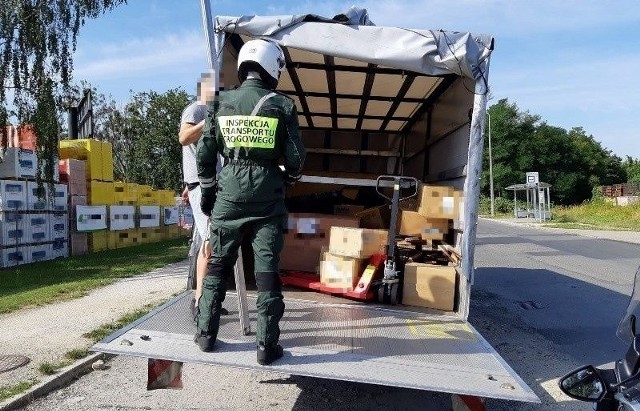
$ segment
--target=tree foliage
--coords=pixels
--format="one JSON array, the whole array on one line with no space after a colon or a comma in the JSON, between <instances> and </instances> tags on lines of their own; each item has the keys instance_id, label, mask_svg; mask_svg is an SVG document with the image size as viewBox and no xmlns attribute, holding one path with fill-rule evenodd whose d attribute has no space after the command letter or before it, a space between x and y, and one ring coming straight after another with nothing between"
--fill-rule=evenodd
<instances>
[{"instance_id":1,"label":"tree foliage","mask_svg":"<svg viewBox=\"0 0 640 411\"><path fill-rule=\"evenodd\" d=\"M509 103L507 99L502 99L496 104L490 107L491 129L495 195L512 196L504 190L509 185L525 182L525 173L531 171L539 171L541 180L552 185L551 192L552 201L563 204L575 204L591 198L593 186L614 184L626 181L626 173L621 159L605 148L581 128L574 128L568 131L548 124L536 116L520 111L515 103ZM488 149L486 149L482 186L483 193L489 194L488 157Z\"/></svg>"},{"instance_id":2,"label":"tree foliage","mask_svg":"<svg viewBox=\"0 0 640 411\"><path fill-rule=\"evenodd\" d=\"M623 162L623 167L627 174L627 183L633 183L640 184L640 159L634 159L628 155Z\"/></svg>"},{"instance_id":3,"label":"tree foliage","mask_svg":"<svg viewBox=\"0 0 640 411\"><path fill-rule=\"evenodd\" d=\"M0 9L0 77L3 82L0 88L0 143L6 143L6 134L4 125L10 121L20 124L28 123L33 125L35 133L38 137L37 150L39 160L39 174L50 180L52 176L51 162L57 153L57 141L60 130L59 114L65 105L65 96L69 94L73 67L73 53L76 47L76 39L81 27L87 18L95 18L128 0L4 0Z\"/></svg>"},{"instance_id":4,"label":"tree foliage","mask_svg":"<svg viewBox=\"0 0 640 411\"><path fill-rule=\"evenodd\" d=\"M178 134L182 110L196 98L179 88L160 93L152 91L131 94L130 101L124 104L117 104L112 97L100 93L97 88L85 82L81 82L80 85L73 86L73 92L78 100L86 89L91 90L92 98L94 130L93 138L112 143L114 166L114 176L116 180L148 185L158 189L167 189L180 190L182 186L182 148L178 141Z\"/></svg>"},{"instance_id":5,"label":"tree foliage","mask_svg":"<svg viewBox=\"0 0 640 411\"><path fill-rule=\"evenodd\" d=\"M182 149L177 138L182 110L192 101L188 93L179 89L173 89L161 94L153 91L139 93L133 96L132 101L127 105L123 116L112 116L112 120L116 119L124 121L130 143L125 151L126 175L128 181L149 185L155 188L180 190L182 183Z\"/></svg>"}]
</instances>

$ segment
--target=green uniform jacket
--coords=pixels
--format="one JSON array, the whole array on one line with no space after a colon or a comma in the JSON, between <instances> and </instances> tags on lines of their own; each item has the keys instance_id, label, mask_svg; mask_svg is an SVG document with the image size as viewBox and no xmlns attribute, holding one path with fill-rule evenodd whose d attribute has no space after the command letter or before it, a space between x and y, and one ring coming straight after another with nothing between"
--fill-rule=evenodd
<instances>
[{"instance_id":1,"label":"green uniform jacket","mask_svg":"<svg viewBox=\"0 0 640 411\"><path fill-rule=\"evenodd\" d=\"M203 196L213 195L215 189L217 197L234 202L267 202L284 198L284 174L277 165L282 164L290 175L300 175L306 153L299 134L297 112L293 100L287 96L277 93L265 101L259 111L254 116L250 115L260 100L266 95L273 92L262 81L255 79L247 79L238 89L223 91L209 105L202 136L198 143L196 152L198 171ZM222 168L216 181L216 167L219 153L230 162Z\"/></svg>"}]
</instances>

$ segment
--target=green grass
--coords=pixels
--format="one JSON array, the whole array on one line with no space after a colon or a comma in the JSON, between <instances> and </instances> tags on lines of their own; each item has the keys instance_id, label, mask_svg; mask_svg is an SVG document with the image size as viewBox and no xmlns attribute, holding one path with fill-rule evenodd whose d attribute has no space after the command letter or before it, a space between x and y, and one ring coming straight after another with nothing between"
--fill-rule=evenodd
<instances>
[{"instance_id":1,"label":"green grass","mask_svg":"<svg viewBox=\"0 0 640 411\"><path fill-rule=\"evenodd\" d=\"M38 369L42 374L47 375L51 375L55 374L58 370L71 364L72 360L66 359L51 363L49 362L44 362L39 365Z\"/></svg>"},{"instance_id":2,"label":"green grass","mask_svg":"<svg viewBox=\"0 0 640 411\"><path fill-rule=\"evenodd\" d=\"M75 361L86 357L90 354L87 348L77 348L79 349L74 349L69 351L64 354L65 358L71 360Z\"/></svg>"},{"instance_id":3,"label":"green grass","mask_svg":"<svg viewBox=\"0 0 640 411\"><path fill-rule=\"evenodd\" d=\"M18 266L0 270L0 314L7 313L26 307L42 305L83 296L93 289L107 285L119 279L142 274L163 266L183 260L188 256L188 239L182 238L127 248L112 250L74 257Z\"/></svg>"},{"instance_id":4,"label":"green grass","mask_svg":"<svg viewBox=\"0 0 640 411\"><path fill-rule=\"evenodd\" d=\"M82 336L97 342L108 336L114 332L127 325L150 312L160 304L147 304L144 306L134 311L127 313L114 322L104 324L97 328L87 333Z\"/></svg>"},{"instance_id":5,"label":"green grass","mask_svg":"<svg viewBox=\"0 0 640 411\"><path fill-rule=\"evenodd\" d=\"M590 229L609 230L623 230L640 231L640 204L635 204L627 206L615 206L611 203L604 201L591 201L578 206L562 207L555 206L552 210L553 218L548 226L567 228Z\"/></svg>"},{"instance_id":6,"label":"green grass","mask_svg":"<svg viewBox=\"0 0 640 411\"><path fill-rule=\"evenodd\" d=\"M0 401L3 401L21 393L27 390L38 383L38 380L30 380L26 381L23 381L19 383L12 386L4 386L0 387Z\"/></svg>"}]
</instances>

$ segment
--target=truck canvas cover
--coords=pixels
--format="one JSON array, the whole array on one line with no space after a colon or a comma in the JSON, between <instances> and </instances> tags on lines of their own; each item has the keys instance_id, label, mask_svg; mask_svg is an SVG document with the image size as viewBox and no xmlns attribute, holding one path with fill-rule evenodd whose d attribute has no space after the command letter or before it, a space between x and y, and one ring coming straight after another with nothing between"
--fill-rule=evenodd
<instances>
[{"instance_id":1,"label":"truck canvas cover","mask_svg":"<svg viewBox=\"0 0 640 411\"><path fill-rule=\"evenodd\" d=\"M374 157L382 162L383 174L413 175L423 181L445 181L464 192L464 206L456 223L455 245L462 257L458 270L456 309L452 312L359 302L308 292L285 290L286 309L281 324L281 341L286 356L266 368L256 364L255 337L238 320L241 293L229 292L223 305L231 314L223 316L215 352L201 353L193 340L196 328L190 316L191 291L187 291L144 317L109 336L91 348L99 352L254 369L266 369L290 374L539 403L539 399L467 320L473 273L473 263L482 158L484 120L487 100L489 59L493 46L493 37L467 33L374 26L364 9L353 8L331 19L315 15L211 17L207 4L203 9L210 61L219 88L229 88L239 84L235 67L238 50L251 38L269 38L279 43L285 52L287 67L278 84L278 91L288 94L297 104L301 133L324 131L328 142L334 132L384 134L403 142L385 151L360 148L352 153L340 147L309 148L310 155L335 153ZM249 328L256 329L255 293L248 291ZM373 181L360 178L342 178L340 184L367 186ZM301 182L323 183L322 173L306 173Z\"/></svg>"}]
</instances>

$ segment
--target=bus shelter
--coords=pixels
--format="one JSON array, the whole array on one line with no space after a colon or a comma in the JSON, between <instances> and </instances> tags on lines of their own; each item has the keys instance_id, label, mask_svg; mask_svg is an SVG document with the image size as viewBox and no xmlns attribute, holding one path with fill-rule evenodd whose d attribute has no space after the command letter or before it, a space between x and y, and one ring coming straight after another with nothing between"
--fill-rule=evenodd
<instances>
[{"instance_id":1,"label":"bus shelter","mask_svg":"<svg viewBox=\"0 0 640 411\"><path fill-rule=\"evenodd\" d=\"M538 221L545 221L551 218L550 184L542 182L532 184L516 184L506 187L506 190L513 191L514 195L514 218L533 218ZM518 205L522 203L522 197L526 198L526 208L522 208Z\"/></svg>"}]
</instances>

